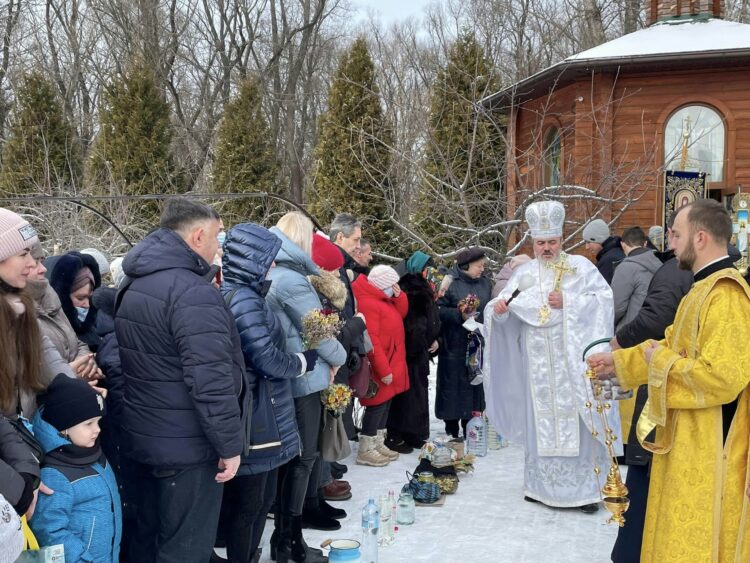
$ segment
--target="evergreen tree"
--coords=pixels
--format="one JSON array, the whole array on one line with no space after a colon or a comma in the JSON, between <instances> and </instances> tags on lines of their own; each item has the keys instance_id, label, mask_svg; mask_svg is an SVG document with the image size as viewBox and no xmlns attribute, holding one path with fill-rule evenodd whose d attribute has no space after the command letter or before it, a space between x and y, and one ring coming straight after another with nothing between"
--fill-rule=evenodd
<instances>
[{"instance_id":1,"label":"evergreen tree","mask_svg":"<svg viewBox=\"0 0 750 563\"><path fill-rule=\"evenodd\" d=\"M9 134L2 155L3 166L0 175L0 190L4 195L13 196L36 195L55 195L74 190L79 184L82 166L80 146L73 128L66 118L62 106L53 86L41 73L33 72L24 77L16 95L14 114L10 125Z\"/></svg>"},{"instance_id":2,"label":"evergreen tree","mask_svg":"<svg viewBox=\"0 0 750 563\"><path fill-rule=\"evenodd\" d=\"M465 246L479 244L500 249L504 242L496 230L490 230L479 238L469 239L471 230L479 230L499 220L503 212L503 188L502 181L505 147L497 126L482 110L478 103L482 98L499 89L493 78L493 69L472 33L463 32L451 47L445 67L440 70L432 87L430 104L429 135L426 151L424 183L419 194L414 218L419 230L438 252L445 252Z\"/></svg>"},{"instance_id":3,"label":"evergreen tree","mask_svg":"<svg viewBox=\"0 0 750 563\"><path fill-rule=\"evenodd\" d=\"M328 96L328 108L320 121L319 137L314 153L315 162L314 183L308 208L321 224L327 225L339 211L352 213L362 221L364 233L375 249L388 251L396 245L390 219L390 210L385 196L390 190L388 175L390 161L389 150L391 132L383 117L379 89L376 83L374 67L365 39L359 37L343 57L335 74Z\"/></svg>"},{"instance_id":4,"label":"evergreen tree","mask_svg":"<svg viewBox=\"0 0 750 563\"><path fill-rule=\"evenodd\" d=\"M247 79L241 83L237 96L226 104L222 121L218 128L213 166L212 190L217 193L250 192L273 192L278 170L272 135L262 109L263 94L259 79ZM269 198L239 198L226 200L219 204L219 209L226 227L239 222L252 221L261 223L268 222L268 215L283 209Z\"/></svg>"},{"instance_id":5,"label":"evergreen tree","mask_svg":"<svg viewBox=\"0 0 750 563\"><path fill-rule=\"evenodd\" d=\"M129 69L124 76L112 82L103 95L103 101L100 113L100 130L92 148L87 177L88 185L94 192L115 195L171 194L180 192L180 179L174 168L170 152L172 133L170 122L170 110L163 91L156 82L153 72L141 64L136 64ZM121 210L118 219L132 224L134 220L139 221L144 229L157 225L161 206L156 200L130 202L127 206L115 206Z\"/></svg>"}]
</instances>

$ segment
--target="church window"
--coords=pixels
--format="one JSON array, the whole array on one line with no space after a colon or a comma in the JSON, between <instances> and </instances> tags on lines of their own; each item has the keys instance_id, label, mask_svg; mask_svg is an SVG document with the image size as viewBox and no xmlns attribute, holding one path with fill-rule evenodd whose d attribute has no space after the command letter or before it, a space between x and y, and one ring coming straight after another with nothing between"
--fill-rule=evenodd
<instances>
[{"instance_id":1,"label":"church window","mask_svg":"<svg viewBox=\"0 0 750 563\"><path fill-rule=\"evenodd\" d=\"M723 117L712 108L702 105L683 106L673 114L666 123L664 138L665 166L667 170L676 171L703 172L707 173L707 183L723 182L725 151L725 127Z\"/></svg>"},{"instance_id":2,"label":"church window","mask_svg":"<svg viewBox=\"0 0 750 563\"><path fill-rule=\"evenodd\" d=\"M545 186L554 186L559 185L560 181L562 142L560 130L555 126L549 128L544 138L544 180Z\"/></svg>"}]
</instances>

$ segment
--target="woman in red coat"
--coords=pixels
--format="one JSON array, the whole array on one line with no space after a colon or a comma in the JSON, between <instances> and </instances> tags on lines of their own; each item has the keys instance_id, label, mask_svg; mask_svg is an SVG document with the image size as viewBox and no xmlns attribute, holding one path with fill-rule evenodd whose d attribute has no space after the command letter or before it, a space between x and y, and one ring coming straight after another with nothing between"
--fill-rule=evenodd
<instances>
[{"instance_id":1,"label":"woman in red coat","mask_svg":"<svg viewBox=\"0 0 750 563\"><path fill-rule=\"evenodd\" d=\"M399 454L387 448L384 444L390 402L393 397L409 389L409 380L406 360L404 327L403 321L408 311L408 299L398 285L399 276L392 267L379 265L374 267L368 276L360 275L352 285L359 311L366 317L367 329L374 348L368 355L372 368L372 376L379 387L376 395L369 399L360 399L365 409L359 441L359 450L356 462L361 465L382 466L398 458Z\"/></svg>"}]
</instances>

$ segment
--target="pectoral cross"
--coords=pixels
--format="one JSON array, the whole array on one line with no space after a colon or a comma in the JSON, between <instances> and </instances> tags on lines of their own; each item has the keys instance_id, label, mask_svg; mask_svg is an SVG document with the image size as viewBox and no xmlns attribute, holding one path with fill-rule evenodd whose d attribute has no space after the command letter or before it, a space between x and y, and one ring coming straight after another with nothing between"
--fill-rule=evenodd
<instances>
[{"instance_id":1,"label":"pectoral cross","mask_svg":"<svg viewBox=\"0 0 750 563\"><path fill-rule=\"evenodd\" d=\"M567 262L567 254L561 253L560 258L554 263L545 263L545 267L546 267L555 271L555 276L553 286L553 291L558 293L561 289L562 279L567 273L575 274L577 270L573 267L569 266ZM540 309L538 313L538 319L541 325L545 325L549 320L551 314L551 310L548 303L545 303Z\"/></svg>"}]
</instances>

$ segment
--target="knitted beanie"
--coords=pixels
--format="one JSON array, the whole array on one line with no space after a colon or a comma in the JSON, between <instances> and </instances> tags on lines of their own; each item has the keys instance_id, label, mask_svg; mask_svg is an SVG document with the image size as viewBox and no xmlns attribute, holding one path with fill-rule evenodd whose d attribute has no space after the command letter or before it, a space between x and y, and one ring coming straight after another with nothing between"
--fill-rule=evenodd
<instances>
[{"instance_id":1,"label":"knitted beanie","mask_svg":"<svg viewBox=\"0 0 750 563\"><path fill-rule=\"evenodd\" d=\"M603 244L610 236L609 228L606 222L601 219L595 219L587 224L583 231L583 241Z\"/></svg>"},{"instance_id":2,"label":"knitted beanie","mask_svg":"<svg viewBox=\"0 0 750 563\"><path fill-rule=\"evenodd\" d=\"M336 245L318 233L314 233L312 244L312 259L317 266L327 271L336 271L344 265L344 259L342 253Z\"/></svg>"},{"instance_id":3,"label":"knitted beanie","mask_svg":"<svg viewBox=\"0 0 750 563\"><path fill-rule=\"evenodd\" d=\"M388 288L399 282L399 276L395 269L389 266L383 265L376 265L371 271L367 278L370 284L381 290Z\"/></svg>"},{"instance_id":4,"label":"knitted beanie","mask_svg":"<svg viewBox=\"0 0 750 563\"><path fill-rule=\"evenodd\" d=\"M80 379L69 377L63 374L58 374L49 386L42 398L44 407L41 417L59 431L68 429L80 423L105 414L105 407L103 398L86 382Z\"/></svg>"},{"instance_id":5,"label":"knitted beanie","mask_svg":"<svg viewBox=\"0 0 750 563\"><path fill-rule=\"evenodd\" d=\"M25 249L30 248L38 241L37 232L28 222L17 214L5 208L0 208L0 262L5 260L20 253Z\"/></svg>"},{"instance_id":6,"label":"knitted beanie","mask_svg":"<svg viewBox=\"0 0 750 563\"><path fill-rule=\"evenodd\" d=\"M94 258L98 266L100 276L104 276L108 274L110 270L109 266L109 261L105 254L97 249L93 248L88 248L81 250L81 254L85 254L90 256Z\"/></svg>"}]
</instances>

